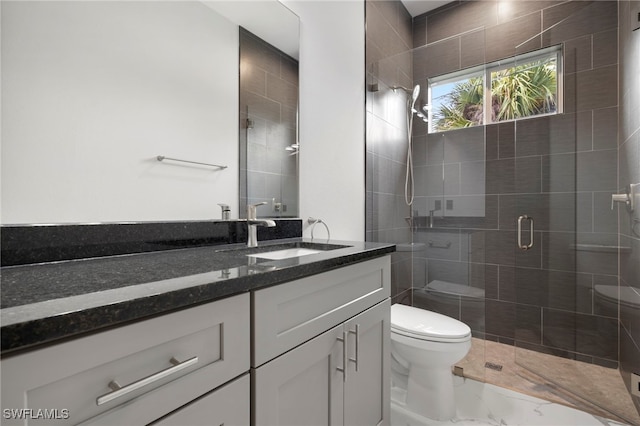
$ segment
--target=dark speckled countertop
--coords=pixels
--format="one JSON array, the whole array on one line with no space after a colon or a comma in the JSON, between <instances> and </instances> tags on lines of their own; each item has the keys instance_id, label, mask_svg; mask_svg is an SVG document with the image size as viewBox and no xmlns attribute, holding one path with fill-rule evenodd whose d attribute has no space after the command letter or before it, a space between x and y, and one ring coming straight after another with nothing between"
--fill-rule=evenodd
<instances>
[{"instance_id":1,"label":"dark speckled countertop","mask_svg":"<svg viewBox=\"0 0 640 426\"><path fill-rule=\"evenodd\" d=\"M191 248L16 266L3 267L1 271L2 287L0 314L1 332L1 350L3 355L46 343L190 306L297 279L391 253L395 250L394 244L340 241L313 247L324 249L320 253L281 260L272 260L246 257L251 253L272 251L293 246L304 247L314 243L307 239L297 238L260 243L260 247L249 249L241 245L228 245Z\"/></svg>"}]
</instances>

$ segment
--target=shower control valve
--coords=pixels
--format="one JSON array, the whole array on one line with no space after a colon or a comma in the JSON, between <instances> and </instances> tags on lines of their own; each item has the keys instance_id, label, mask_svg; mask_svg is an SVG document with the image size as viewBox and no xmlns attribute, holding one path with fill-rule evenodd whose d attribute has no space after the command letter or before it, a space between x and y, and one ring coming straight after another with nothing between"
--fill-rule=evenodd
<instances>
[{"instance_id":1,"label":"shower control valve","mask_svg":"<svg viewBox=\"0 0 640 426\"><path fill-rule=\"evenodd\" d=\"M615 202L623 203L626 205L628 212L633 212L635 208L636 202L636 198L640 196L640 183L636 184L632 184L628 185L626 189L626 193L618 194L612 194L611 210L613 210Z\"/></svg>"}]
</instances>

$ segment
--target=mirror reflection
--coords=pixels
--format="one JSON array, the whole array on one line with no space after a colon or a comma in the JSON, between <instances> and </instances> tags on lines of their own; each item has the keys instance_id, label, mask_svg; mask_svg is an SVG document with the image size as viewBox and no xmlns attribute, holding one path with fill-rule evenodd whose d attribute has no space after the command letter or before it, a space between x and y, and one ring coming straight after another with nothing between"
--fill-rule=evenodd
<instances>
[{"instance_id":1,"label":"mirror reflection","mask_svg":"<svg viewBox=\"0 0 640 426\"><path fill-rule=\"evenodd\" d=\"M152 2L66 1L1 3L2 74L2 224L13 224L194 220L221 219L219 203L230 205L232 220L244 214L239 207L240 177L239 114L239 42L241 26L291 56L297 55L298 18L277 0L249 2L219 1ZM158 161L158 156L188 160L194 162ZM225 169L196 163L225 165ZM281 202L286 198L281 191L276 198ZM288 205L295 206L298 201L287 201Z\"/></svg>"},{"instance_id":2,"label":"mirror reflection","mask_svg":"<svg viewBox=\"0 0 640 426\"><path fill-rule=\"evenodd\" d=\"M297 135L298 87L298 61L241 27L240 33L240 214L246 210L246 204L266 203L257 209L257 217L296 217L298 213L298 160L299 144Z\"/></svg>"}]
</instances>

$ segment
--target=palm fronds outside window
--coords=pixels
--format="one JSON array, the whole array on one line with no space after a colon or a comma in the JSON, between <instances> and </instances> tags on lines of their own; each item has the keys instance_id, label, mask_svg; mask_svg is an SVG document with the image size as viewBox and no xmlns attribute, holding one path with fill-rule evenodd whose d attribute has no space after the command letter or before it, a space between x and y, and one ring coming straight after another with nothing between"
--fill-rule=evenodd
<instances>
[{"instance_id":1,"label":"palm fronds outside window","mask_svg":"<svg viewBox=\"0 0 640 426\"><path fill-rule=\"evenodd\" d=\"M559 108L558 84L559 66L559 49L540 56L519 61L515 58L506 65L504 63L488 65L481 70L475 69L466 74L456 73L457 77L441 77L434 82L430 81L431 131L444 131L540 115L557 113Z\"/></svg>"}]
</instances>

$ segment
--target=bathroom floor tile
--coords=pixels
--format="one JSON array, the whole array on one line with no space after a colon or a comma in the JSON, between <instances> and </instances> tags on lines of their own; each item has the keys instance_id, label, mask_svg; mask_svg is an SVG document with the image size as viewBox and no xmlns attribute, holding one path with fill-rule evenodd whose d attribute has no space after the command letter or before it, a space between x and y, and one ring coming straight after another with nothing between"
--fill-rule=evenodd
<instances>
[{"instance_id":1,"label":"bathroom floor tile","mask_svg":"<svg viewBox=\"0 0 640 426\"><path fill-rule=\"evenodd\" d=\"M460 426L504 426L508 425L537 426L616 426L624 424L562 405L493 385L455 376L454 381L458 408L456 416L448 421L438 421L429 419L410 413L400 404L392 401L391 414L391 426L438 426L454 424Z\"/></svg>"},{"instance_id":2,"label":"bathroom floor tile","mask_svg":"<svg viewBox=\"0 0 640 426\"><path fill-rule=\"evenodd\" d=\"M612 419L623 423L640 424L640 418L628 394L618 370L559 357L491 341L472 338L472 348L467 357L458 363L455 370L456 374L469 378L535 397L554 403L577 409L595 416ZM502 367L500 371L485 367L485 361ZM599 386L591 386L596 382Z\"/></svg>"}]
</instances>

